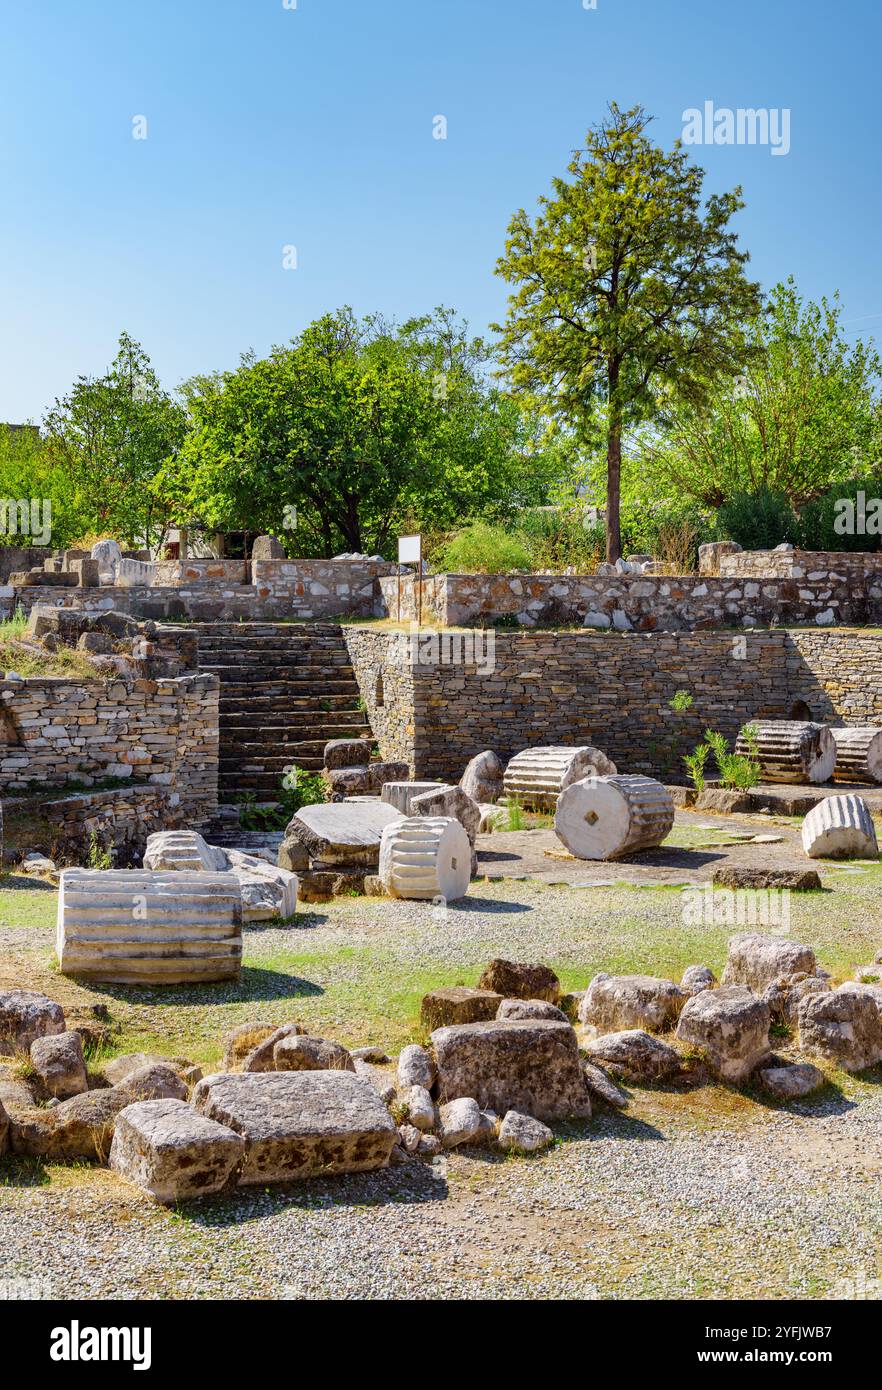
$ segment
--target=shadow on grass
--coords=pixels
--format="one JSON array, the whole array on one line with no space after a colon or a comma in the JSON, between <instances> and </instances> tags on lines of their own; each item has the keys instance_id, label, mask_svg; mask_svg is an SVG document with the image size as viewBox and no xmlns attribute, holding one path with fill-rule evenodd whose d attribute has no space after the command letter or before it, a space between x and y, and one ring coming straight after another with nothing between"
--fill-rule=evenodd
<instances>
[{"instance_id":1,"label":"shadow on grass","mask_svg":"<svg viewBox=\"0 0 882 1390\"><path fill-rule=\"evenodd\" d=\"M8 1154L0 1160L0 1189L14 1187L18 1188L44 1186L49 1184L50 1178L43 1160L31 1157Z\"/></svg>"},{"instance_id":2,"label":"shadow on grass","mask_svg":"<svg viewBox=\"0 0 882 1390\"><path fill-rule=\"evenodd\" d=\"M6 889L18 891L49 892L53 894L57 893L57 888L52 884L44 880L27 875L16 874L11 872L0 875L0 890Z\"/></svg>"},{"instance_id":3,"label":"shadow on grass","mask_svg":"<svg viewBox=\"0 0 882 1390\"><path fill-rule=\"evenodd\" d=\"M299 1212L421 1204L446 1200L449 1194L447 1179L430 1164L416 1161L404 1165L365 1173L344 1174L323 1179L301 1180L287 1184L275 1184L270 1188L258 1185L241 1187L219 1197L178 1203L174 1210L176 1218L192 1224L213 1228L242 1225L250 1221L262 1220L290 1211Z\"/></svg>"},{"instance_id":4,"label":"shadow on grass","mask_svg":"<svg viewBox=\"0 0 882 1390\"><path fill-rule=\"evenodd\" d=\"M465 913L506 913L510 914L530 912L534 911L534 907L530 904L502 901L496 899L471 896L449 903L447 911L456 914Z\"/></svg>"},{"instance_id":5,"label":"shadow on grass","mask_svg":"<svg viewBox=\"0 0 882 1390\"><path fill-rule=\"evenodd\" d=\"M249 965L243 966L238 980L202 984L156 985L144 985L101 983L86 979L78 981L94 992L127 1003L148 1002L153 1006L203 1006L278 999L297 999L322 995L325 991L321 986L301 977L274 970Z\"/></svg>"},{"instance_id":6,"label":"shadow on grass","mask_svg":"<svg viewBox=\"0 0 882 1390\"><path fill-rule=\"evenodd\" d=\"M243 923L243 933L249 935L275 931L297 931L316 928L328 922L330 918L325 914L314 912L298 913L297 915L284 919L277 918Z\"/></svg>"}]
</instances>

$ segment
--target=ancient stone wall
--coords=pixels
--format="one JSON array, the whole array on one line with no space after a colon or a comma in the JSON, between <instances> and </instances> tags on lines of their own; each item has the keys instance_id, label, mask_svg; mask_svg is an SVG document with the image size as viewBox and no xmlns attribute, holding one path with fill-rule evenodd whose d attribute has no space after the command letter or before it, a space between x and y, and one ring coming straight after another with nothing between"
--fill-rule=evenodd
<instances>
[{"instance_id":1,"label":"ancient stone wall","mask_svg":"<svg viewBox=\"0 0 882 1390\"><path fill-rule=\"evenodd\" d=\"M192 826L191 822L174 789L142 783L131 784L71 795L18 795L4 798L5 838L5 860L8 865L20 855L33 850L46 854L58 864L71 863L88 864L93 839L97 851L111 853L114 867L140 866L148 835L156 831Z\"/></svg>"},{"instance_id":2,"label":"ancient stone wall","mask_svg":"<svg viewBox=\"0 0 882 1390\"><path fill-rule=\"evenodd\" d=\"M855 576L844 569L820 578L729 579L706 576L646 576L634 573L614 576L542 575L438 575L423 581L423 621L436 621L444 625L492 624L502 619L519 626L581 626L599 629L688 631L717 627L768 627L810 622L820 626L877 621L882 613L882 574L878 585L855 581ZM415 617L415 582L410 575L402 581L402 620L409 621ZM397 580L384 578L381 583L386 610L393 617L397 612Z\"/></svg>"},{"instance_id":3,"label":"ancient stone wall","mask_svg":"<svg viewBox=\"0 0 882 1390\"><path fill-rule=\"evenodd\" d=\"M70 781L88 784L124 778L162 788L194 823L208 819L217 805L218 744L218 681L214 675L190 675L177 678L79 681L61 678L39 678L0 681L0 773L4 787L14 792L39 786L60 787Z\"/></svg>"},{"instance_id":4,"label":"ancient stone wall","mask_svg":"<svg viewBox=\"0 0 882 1390\"><path fill-rule=\"evenodd\" d=\"M744 551L720 556L719 571L721 578L745 577L807 580L812 583L828 583L836 584L855 579L882 579L882 552L813 552L796 549L795 550Z\"/></svg>"},{"instance_id":5,"label":"ancient stone wall","mask_svg":"<svg viewBox=\"0 0 882 1390\"><path fill-rule=\"evenodd\" d=\"M383 758L407 760L416 777L458 779L468 759L483 748L493 748L504 760L523 747L552 743L597 743L627 772L643 772L669 780L684 780L683 754L692 750L710 726L733 740L740 726L754 718L788 718L798 700L806 703L811 716L831 722L857 723L882 716L882 635L857 630L664 633L493 632L493 649L477 661L427 661L417 645L417 662L403 670L398 634L346 629L347 643ZM384 692L395 691L393 711L375 707L372 696L380 676ZM670 701L680 690L689 692L693 704L683 712L672 709Z\"/></svg>"}]
</instances>

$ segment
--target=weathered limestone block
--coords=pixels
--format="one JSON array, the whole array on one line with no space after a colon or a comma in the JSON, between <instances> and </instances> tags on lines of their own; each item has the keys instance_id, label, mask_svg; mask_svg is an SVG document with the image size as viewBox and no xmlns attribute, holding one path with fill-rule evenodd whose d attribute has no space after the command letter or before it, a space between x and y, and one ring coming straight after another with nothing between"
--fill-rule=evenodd
<instances>
[{"instance_id":1,"label":"weathered limestone block","mask_svg":"<svg viewBox=\"0 0 882 1390\"><path fill-rule=\"evenodd\" d=\"M451 1026L433 1031L430 1041L436 1058L439 1101L443 1103L462 1097L472 1097L483 1110L489 1109L502 1114L513 1108L547 1121L590 1116L590 1099L581 1069L576 1034L569 1024L544 1021L498 1021Z\"/></svg>"},{"instance_id":2,"label":"weathered limestone block","mask_svg":"<svg viewBox=\"0 0 882 1390\"><path fill-rule=\"evenodd\" d=\"M251 560L282 560L286 558L284 546L275 536L264 535L256 537L252 545L251 554Z\"/></svg>"},{"instance_id":3,"label":"weathered limestone block","mask_svg":"<svg viewBox=\"0 0 882 1390\"><path fill-rule=\"evenodd\" d=\"M723 985L742 984L758 995L775 981L789 979L797 975L815 975L817 968L816 956L812 948L783 937L756 933L735 935L729 939L727 961L722 978Z\"/></svg>"},{"instance_id":4,"label":"weathered limestone block","mask_svg":"<svg viewBox=\"0 0 882 1390\"><path fill-rule=\"evenodd\" d=\"M227 868L225 852L220 848L208 845L204 838L195 831L182 829L156 832L148 836L142 861L144 869L153 871L224 872Z\"/></svg>"},{"instance_id":5,"label":"weathered limestone block","mask_svg":"<svg viewBox=\"0 0 882 1390\"><path fill-rule=\"evenodd\" d=\"M543 964L532 964L508 961L501 958L495 958L486 967L479 982L479 988L495 992L505 998L540 999L556 1004L561 996L560 980L551 968Z\"/></svg>"},{"instance_id":6,"label":"weathered limestone block","mask_svg":"<svg viewBox=\"0 0 882 1390\"><path fill-rule=\"evenodd\" d=\"M492 750L484 750L471 759L467 765L459 784L466 793L477 803L493 804L498 801L504 790L504 774L502 765L496 753Z\"/></svg>"},{"instance_id":7,"label":"weathered limestone block","mask_svg":"<svg viewBox=\"0 0 882 1390\"><path fill-rule=\"evenodd\" d=\"M616 775L607 777L586 778L572 783L563 791L558 801L555 817L555 831L569 851L581 859L607 860L660 844L671 831L675 815L673 800L663 785L652 778L630 775Z\"/></svg>"},{"instance_id":8,"label":"weathered limestone block","mask_svg":"<svg viewBox=\"0 0 882 1390\"><path fill-rule=\"evenodd\" d=\"M98 562L100 575L112 584L116 576L117 569L122 559L122 550L118 542L108 539L97 542L92 548L90 558Z\"/></svg>"},{"instance_id":9,"label":"weathered limestone block","mask_svg":"<svg viewBox=\"0 0 882 1390\"><path fill-rule=\"evenodd\" d=\"M368 765L371 758L372 742L368 739L336 739L325 743L323 761L326 770L355 767Z\"/></svg>"},{"instance_id":10,"label":"weathered limestone block","mask_svg":"<svg viewBox=\"0 0 882 1390\"><path fill-rule=\"evenodd\" d=\"M273 1050L276 1071L305 1071L328 1070L355 1071L353 1059L348 1050L333 1040L291 1033L277 1041Z\"/></svg>"},{"instance_id":11,"label":"weathered limestone block","mask_svg":"<svg viewBox=\"0 0 882 1390\"><path fill-rule=\"evenodd\" d=\"M411 809L414 798L429 792L437 791L448 785L442 782L430 781L414 782L408 781L390 782L383 783L380 794L382 800L392 806L403 816L417 815Z\"/></svg>"},{"instance_id":12,"label":"weathered limestone block","mask_svg":"<svg viewBox=\"0 0 882 1390\"><path fill-rule=\"evenodd\" d=\"M564 1011L548 1001L536 999L503 999L500 1003L495 1017L500 1020L513 1019L525 1020L534 1019L543 1019L568 1023L569 1021Z\"/></svg>"},{"instance_id":13,"label":"weathered limestone block","mask_svg":"<svg viewBox=\"0 0 882 1390\"><path fill-rule=\"evenodd\" d=\"M482 1126L481 1108L472 1097L461 1097L439 1107L438 1123L439 1137L444 1148L450 1148L474 1141L480 1133Z\"/></svg>"},{"instance_id":14,"label":"weathered limestone block","mask_svg":"<svg viewBox=\"0 0 882 1390\"><path fill-rule=\"evenodd\" d=\"M402 1098L406 1106L409 1119L412 1124L423 1133L430 1133L434 1128L437 1120L436 1109L429 1090L424 1085L415 1084L401 1091Z\"/></svg>"},{"instance_id":15,"label":"weathered limestone block","mask_svg":"<svg viewBox=\"0 0 882 1390\"><path fill-rule=\"evenodd\" d=\"M242 948L242 903L240 886L233 874L68 869L62 872L59 886L56 950L62 972L110 983L190 983L236 978L240 971Z\"/></svg>"},{"instance_id":16,"label":"weathered limestone block","mask_svg":"<svg viewBox=\"0 0 882 1390\"><path fill-rule=\"evenodd\" d=\"M143 862L146 870L233 873L241 886L244 922L291 918L296 912L298 881L296 875L284 867L272 865L260 857L237 850L211 846L196 832L188 830L156 832L148 837Z\"/></svg>"},{"instance_id":17,"label":"weathered limestone block","mask_svg":"<svg viewBox=\"0 0 882 1390\"><path fill-rule=\"evenodd\" d=\"M683 1007L677 1028L677 1037L700 1051L714 1074L724 1081L736 1084L746 1080L752 1072L770 1053L769 1031L770 1015L768 1005L743 986L722 984L717 990L705 991L691 997Z\"/></svg>"},{"instance_id":18,"label":"weathered limestone block","mask_svg":"<svg viewBox=\"0 0 882 1390\"><path fill-rule=\"evenodd\" d=\"M44 1088L50 1095L63 1099L85 1092L89 1087L80 1034L76 1032L65 1032L55 1035L35 1039L31 1045L30 1060L35 1072Z\"/></svg>"},{"instance_id":19,"label":"weathered limestone block","mask_svg":"<svg viewBox=\"0 0 882 1390\"><path fill-rule=\"evenodd\" d=\"M117 1117L109 1159L110 1167L159 1202L169 1204L222 1191L231 1181L244 1156L246 1142L240 1135L197 1112L189 1105L179 1100L153 1100L128 1105Z\"/></svg>"},{"instance_id":20,"label":"weathered limestone block","mask_svg":"<svg viewBox=\"0 0 882 1390\"><path fill-rule=\"evenodd\" d=\"M62 1101L53 1109L23 1110L10 1114L10 1146L13 1152L20 1155L43 1158L49 1161L68 1162L79 1160L106 1162L110 1151L116 1119L121 1110L132 1103L132 1097L115 1088L91 1090Z\"/></svg>"},{"instance_id":21,"label":"weathered limestone block","mask_svg":"<svg viewBox=\"0 0 882 1390\"><path fill-rule=\"evenodd\" d=\"M877 858L879 850L871 811L865 800L860 796L849 794L829 797L820 802L806 815L801 828L802 845L807 855L813 858L841 858L852 857Z\"/></svg>"},{"instance_id":22,"label":"weathered limestone block","mask_svg":"<svg viewBox=\"0 0 882 1390\"><path fill-rule=\"evenodd\" d=\"M348 1172L366 1171L387 1166L398 1135L394 1122L372 1083L349 1072L325 1070L255 1074L220 1074L206 1078L197 1085L192 1102L198 1112L242 1135L247 1145L238 1181L245 1185Z\"/></svg>"},{"instance_id":23,"label":"weathered limestone block","mask_svg":"<svg viewBox=\"0 0 882 1390\"><path fill-rule=\"evenodd\" d=\"M13 1055L17 1052L28 1052L35 1039L64 1033L66 1025L62 1007L41 994L31 991L16 989L0 989L0 1055Z\"/></svg>"},{"instance_id":24,"label":"weathered limestone block","mask_svg":"<svg viewBox=\"0 0 882 1390\"><path fill-rule=\"evenodd\" d=\"M800 721L771 720L753 722L762 780L780 783L823 783L832 779L836 758L836 745L831 731L819 723ZM747 742L740 734L736 742L736 753L747 756L751 752Z\"/></svg>"},{"instance_id":25,"label":"weathered limestone block","mask_svg":"<svg viewBox=\"0 0 882 1390\"><path fill-rule=\"evenodd\" d=\"M742 548L737 542L728 541L702 543L698 548L699 574L703 576L718 576L720 572L720 561L722 557L740 552Z\"/></svg>"},{"instance_id":26,"label":"weathered limestone block","mask_svg":"<svg viewBox=\"0 0 882 1390\"><path fill-rule=\"evenodd\" d=\"M397 1074L398 1085L403 1089L418 1085L430 1090L434 1083L436 1072L435 1062L430 1052L415 1043L403 1047L398 1059Z\"/></svg>"},{"instance_id":27,"label":"weathered limestone block","mask_svg":"<svg viewBox=\"0 0 882 1390\"><path fill-rule=\"evenodd\" d=\"M882 783L882 726L860 726L856 727L834 727L830 729L836 746L836 761L833 776L836 782Z\"/></svg>"},{"instance_id":28,"label":"weathered limestone block","mask_svg":"<svg viewBox=\"0 0 882 1390\"><path fill-rule=\"evenodd\" d=\"M114 584L118 587L128 588L135 587L152 587L156 582L156 565L152 562L122 557L116 565Z\"/></svg>"},{"instance_id":29,"label":"weathered limestone block","mask_svg":"<svg viewBox=\"0 0 882 1390\"><path fill-rule=\"evenodd\" d=\"M467 833L470 845L473 849L481 818L480 807L461 787L442 783L438 788L413 798L411 804L411 812L414 817L443 818L453 818L461 824Z\"/></svg>"},{"instance_id":30,"label":"weathered limestone block","mask_svg":"<svg viewBox=\"0 0 882 1390\"><path fill-rule=\"evenodd\" d=\"M505 1114L500 1127L498 1139L499 1147L506 1151L526 1154L536 1152L547 1147L554 1142L554 1135L550 1128L532 1116L512 1109Z\"/></svg>"},{"instance_id":31,"label":"weathered limestone block","mask_svg":"<svg viewBox=\"0 0 882 1390\"><path fill-rule=\"evenodd\" d=\"M852 990L838 989L832 991L804 996L798 1006L799 1046L805 1052L825 1059L847 1071L854 1072L876 1065L882 1058L882 1026L877 1005L869 993Z\"/></svg>"},{"instance_id":32,"label":"weathered limestone block","mask_svg":"<svg viewBox=\"0 0 882 1390\"><path fill-rule=\"evenodd\" d=\"M306 1030L298 1022L290 1022L264 1033L262 1029L252 1035L258 1039L252 1048L241 1056L241 1051L248 1034L236 1040L232 1048L227 1048L227 1055L238 1053L241 1057L241 1071L249 1073L263 1072L276 1070L275 1046L286 1037L304 1035Z\"/></svg>"},{"instance_id":33,"label":"weathered limestone block","mask_svg":"<svg viewBox=\"0 0 882 1390\"><path fill-rule=\"evenodd\" d=\"M591 1062L585 1061L583 1065L583 1072L587 1086L593 1098L598 1097L615 1109L624 1109L628 1103L628 1096L612 1080L602 1068ZM606 1035L607 1038L611 1036L624 1037L625 1033L616 1035Z\"/></svg>"},{"instance_id":34,"label":"weathered limestone block","mask_svg":"<svg viewBox=\"0 0 882 1390\"><path fill-rule=\"evenodd\" d=\"M400 813L384 802L343 802L305 806L289 821L285 839L295 838L305 845L314 862L325 866L346 865L376 868L379 860L380 838L385 827L401 819Z\"/></svg>"},{"instance_id":35,"label":"weathered limestone block","mask_svg":"<svg viewBox=\"0 0 882 1390\"><path fill-rule=\"evenodd\" d=\"M599 974L591 981L579 1007L579 1022L592 1026L600 1033L606 1033L634 1029L662 1033L671 1030L675 1025L687 996L673 981L642 975L614 976Z\"/></svg>"},{"instance_id":36,"label":"weathered limestone block","mask_svg":"<svg viewBox=\"0 0 882 1390\"><path fill-rule=\"evenodd\" d=\"M458 820L451 818L431 818L418 815L392 823L382 833L379 857L379 876L387 893L394 898L429 900L441 897L450 902L461 898L468 890L471 874L471 848L466 830Z\"/></svg>"},{"instance_id":37,"label":"weathered limestone block","mask_svg":"<svg viewBox=\"0 0 882 1390\"><path fill-rule=\"evenodd\" d=\"M177 1069L166 1061L160 1061L147 1064L132 1071L115 1085L115 1093L126 1098L128 1103L151 1100L186 1100L189 1094L188 1087Z\"/></svg>"},{"instance_id":38,"label":"weathered limestone block","mask_svg":"<svg viewBox=\"0 0 882 1390\"><path fill-rule=\"evenodd\" d=\"M815 975L795 978L777 979L763 990L761 996L769 1006L773 1022L789 1027L795 1026L797 1022L799 1005L805 994L829 992L831 987L827 979Z\"/></svg>"},{"instance_id":39,"label":"weathered limestone block","mask_svg":"<svg viewBox=\"0 0 882 1390\"><path fill-rule=\"evenodd\" d=\"M804 1097L825 1084L826 1078L819 1068L808 1063L770 1067L760 1071L760 1080L775 1100L786 1101Z\"/></svg>"},{"instance_id":40,"label":"weathered limestone block","mask_svg":"<svg viewBox=\"0 0 882 1390\"><path fill-rule=\"evenodd\" d=\"M700 965L691 965L685 969L680 982L680 988L683 993L689 995L698 993L704 990L714 988L717 982L716 978L712 970L708 967Z\"/></svg>"},{"instance_id":41,"label":"weathered limestone block","mask_svg":"<svg viewBox=\"0 0 882 1390\"><path fill-rule=\"evenodd\" d=\"M573 747L556 745L524 749L510 760L505 770L503 782L505 795L524 806L540 809L554 806L562 791L572 783L583 778L607 776L616 773L615 764L600 750L592 746Z\"/></svg>"},{"instance_id":42,"label":"weathered limestone block","mask_svg":"<svg viewBox=\"0 0 882 1390\"><path fill-rule=\"evenodd\" d=\"M449 1025L493 1020L502 1002L502 995L492 990L456 986L432 991L424 996L421 1005L421 1023L426 1032Z\"/></svg>"},{"instance_id":43,"label":"weathered limestone block","mask_svg":"<svg viewBox=\"0 0 882 1390\"><path fill-rule=\"evenodd\" d=\"M788 889L792 891L818 891L822 886L820 877L815 870L797 870L774 868L760 869L729 865L725 865L718 869L714 869L712 879L714 887L726 887L734 889L764 890L769 889Z\"/></svg>"}]
</instances>

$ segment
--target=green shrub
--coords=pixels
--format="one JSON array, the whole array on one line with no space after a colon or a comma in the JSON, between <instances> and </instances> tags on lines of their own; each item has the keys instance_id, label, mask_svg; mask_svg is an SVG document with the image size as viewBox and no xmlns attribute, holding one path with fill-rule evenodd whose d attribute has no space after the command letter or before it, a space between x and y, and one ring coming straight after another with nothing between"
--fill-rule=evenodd
<instances>
[{"instance_id":1,"label":"green shrub","mask_svg":"<svg viewBox=\"0 0 882 1390\"><path fill-rule=\"evenodd\" d=\"M719 509L717 521L721 537L737 541L745 550L769 550L784 542L797 544L799 536L799 523L789 499L783 494L763 489L755 493L736 493Z\"/></svg>"},{"instance_id":2,"label":"green shrub","mask_svg":"<svg viewBox=\"0 0 882 1390\"><path fill-rule=\"evenodd\" d=\"M799 514L798 543L804 550L839 551L877 551L880 547L880 535L865 532L843 533L835 527L841 512L836 503L849 498L857 508L858 493L864 492L868 523L872 523L871 499L882 499L882 475L871 476L843 481L833 487L819 498L807 504Z\"/></svg>"},{"instance_id":3,"label":"green shrub","mask_svg":"<svg viewBox=\"0 0 882 1390\"><path fill-rule=\"evenodd\" d=\"M440 568L449 573L506 573L512 571L528 572L531 568L531 555L521 539L500 527L492 526L484 522L476 522L456 534L440 551L437 563Z\"/></svg>"},{"instance_id":4,"label":"green shrub","mask_svg":"<svg viewBox=\"0 0 882 1390\"><path fill-rule=\"evenodd\" d=\"M529 550L533 568L537 570L560 571L570 568L583 573L592 573L605 554L605 537L603 524L584 525L584 513L571 508L537 509L524 511L518 521L518 537Z\"/></svg>"}]
</instances>

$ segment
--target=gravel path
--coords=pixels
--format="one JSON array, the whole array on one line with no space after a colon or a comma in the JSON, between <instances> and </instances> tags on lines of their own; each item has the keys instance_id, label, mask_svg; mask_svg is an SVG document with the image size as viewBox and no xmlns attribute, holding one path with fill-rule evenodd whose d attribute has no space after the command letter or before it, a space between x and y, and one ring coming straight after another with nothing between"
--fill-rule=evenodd
<instances>
[{"instance_id":1,"label":"gravel path","mask_svg":"<svg viewBox=\"0 0 882 1390\"><path fill-rule=\"evenodd\" d=\"M786 1115L757 1107L716 1129L710 1096L641 1092L628 1117L598 1110L590 1126L564 1136L552 1152L532 1159L504 1158L473 1150L385 1172L246 1194L170 1212L158 1209L106 1171L51 1169L49 1185L0 1188L0 1238L6 1279L43 1280L43 1296L95 1298L579 1298L846 1297L882 1276L882 1210L877 1198L882 1156L882 1100L869 1086L857 1105L837 1100Z\"/></svg>"}]
</instances>

